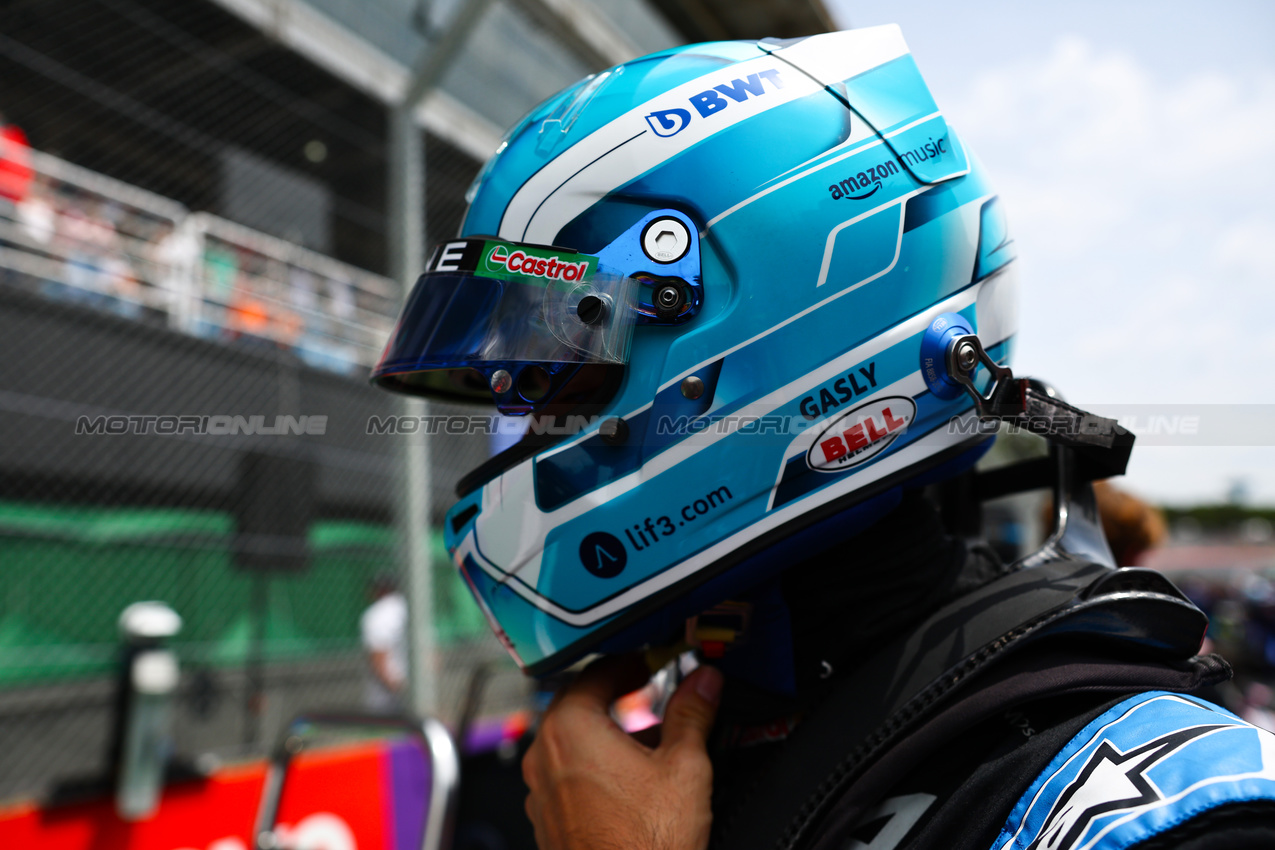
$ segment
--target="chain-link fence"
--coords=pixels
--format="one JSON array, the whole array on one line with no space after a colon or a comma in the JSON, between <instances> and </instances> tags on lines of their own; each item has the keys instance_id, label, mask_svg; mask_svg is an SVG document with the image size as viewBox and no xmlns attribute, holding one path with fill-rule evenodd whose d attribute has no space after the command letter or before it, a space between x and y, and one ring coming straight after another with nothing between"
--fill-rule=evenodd
<instances>
[{"instance_id":1,"label":"chain-link fence","mask_svg":"<svg viewBox=\"0 0 1275 850\"><path fill-rule=\"evenodd\" d=\"M107 752L121 610L137 600L163 600L182 616L176 743L181 755L232 758L261 752L288 719L301 710L364 707L376 686L360 624L374 591L401 581L399 438L369 432L368 421L399 411L399 401L366 385L366 375L394 321L401 293L387 276L386 108L206 0L14 0L0 7L0 553L0 796L47 792L54 782L103 770ZM447 560L436 529L432 534L434 610L428 614L440 651L437 703L445 720L457 722L473 671L495 669L480 711L495 714L524 706L528 688L496 643ZM455 233L478 161L430 134L425 139L428 230L437 236ZM483 439L431 437L431 501L436 526L457 479L485 459Z\"/></svg>"}]
</instances>

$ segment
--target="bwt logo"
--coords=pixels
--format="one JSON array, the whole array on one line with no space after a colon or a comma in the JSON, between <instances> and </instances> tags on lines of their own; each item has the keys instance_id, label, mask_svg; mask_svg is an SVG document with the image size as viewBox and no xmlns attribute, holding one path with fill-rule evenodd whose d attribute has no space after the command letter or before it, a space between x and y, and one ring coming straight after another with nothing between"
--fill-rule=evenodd
<instances>
[{"instance_id":1,"label":"bwt logo","mask_svg":"<svg viewBox=\"0 0 1275 850\"><path fill-rule=\"evenodd\" d=\"M768 93L762 82L769 82L776 91L785 86L777 69L766 69L742 79L738 78L699 93L689 98L689 103L703 119L725 110L732 102L741 103L752 97L760 97ZM671 137L681 132L692 122L692 113L683 107L654 111L646 116L646 121L655 134L662 137Z\"/></svg>"}]
</instances>

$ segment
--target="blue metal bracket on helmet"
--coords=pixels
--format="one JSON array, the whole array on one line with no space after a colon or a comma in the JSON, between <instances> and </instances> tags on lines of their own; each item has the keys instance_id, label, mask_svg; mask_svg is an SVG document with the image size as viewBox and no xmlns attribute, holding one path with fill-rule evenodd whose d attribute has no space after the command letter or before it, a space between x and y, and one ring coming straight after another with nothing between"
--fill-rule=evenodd
<instances>
[{"instance_id":1,"label":"blue metal bracket on helmet","mask_svg":"<svg viewBox=\"0 0 1275 850\"><path fill-rule=\"evenodd\" d=\"M932 321L922 337L920 358L922 375L927 387L935 397L945 400L955 399L965 392L963 385L948 372L947 353L950 344L955 338L975 333L967 319L958 313L947 312L939 315Z\"/></svg>"},{"instance_id":2,"label":"blue metal bracket on helmet","mask_svg":"<svg viewBox=\"0 0 1275 850\"><path fill-rule=\"evenodd\" d=\"M703 303L703 290L698 229L689 217L677 210L665 209L647 214L597 254L601 268L631 277L639 282L636 305L637 324L680 325L698 313Z\"/></svg>"}]
</instances>

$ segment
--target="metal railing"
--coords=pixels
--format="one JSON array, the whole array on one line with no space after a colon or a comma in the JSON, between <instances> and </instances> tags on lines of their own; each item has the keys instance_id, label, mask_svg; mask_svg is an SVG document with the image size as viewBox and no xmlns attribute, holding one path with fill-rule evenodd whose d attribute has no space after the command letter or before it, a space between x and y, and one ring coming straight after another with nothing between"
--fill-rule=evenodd
<instances>
[{"instance_id":1,"label":"metal railing","mask_svg":"<svg viewBox=\"0 0 1275 850\"><path fill-rule=\"evenodd\" d=\"M348 714L313 714L298 716L288 727L271 757L254 828L254 847L258 850L283 850L275 829L290 763L306 746L306 735L319 728L391 730L408 733L415 737L429 762L430 788L423 819L421 850L442 850L451 846L460 780L459 752L451 735L441 722L431 717L420 720L403 716L384 716Z\"/></svg>"},{"instance_id":2,"label":"metal railing","mask_svg":"<svg viewBox=\"0 0 1275 850\"><path fill-rule=\"evenodd\" d=\"M372 366L392 328L397 306L397 286L387 278L205 212L190 212L182 204L37 151L30 152L35 178L26 197L16 203L0 200L0 281L33 290L50 299L73 302L133 319L162 322L183 333L238 344L264 343L291 350L310 366L346 374Z\"/></svg>"}]
</instances>

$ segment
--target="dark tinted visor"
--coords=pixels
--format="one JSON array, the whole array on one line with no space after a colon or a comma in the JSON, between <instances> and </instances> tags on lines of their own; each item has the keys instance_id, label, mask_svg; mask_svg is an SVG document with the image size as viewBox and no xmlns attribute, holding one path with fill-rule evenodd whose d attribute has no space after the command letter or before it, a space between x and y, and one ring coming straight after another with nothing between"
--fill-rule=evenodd
<instances>
[{"instance_id":1,"label":"dark tinted visor","mask_svg":"<svg viewBox=\"0 0 1275 850\"><path fill-rule=\"evenodd\" d=\"M505 412L528 413L582 365L620 365L626 362L637 313L632 309L638 285L630 278L598 272L597 258L557 248L523 245L488 239L467 239L446 243L434 250L426 271L417 282L371 379L390 389L417 394L493 400Z\"/></svg>"}]
</instances>

